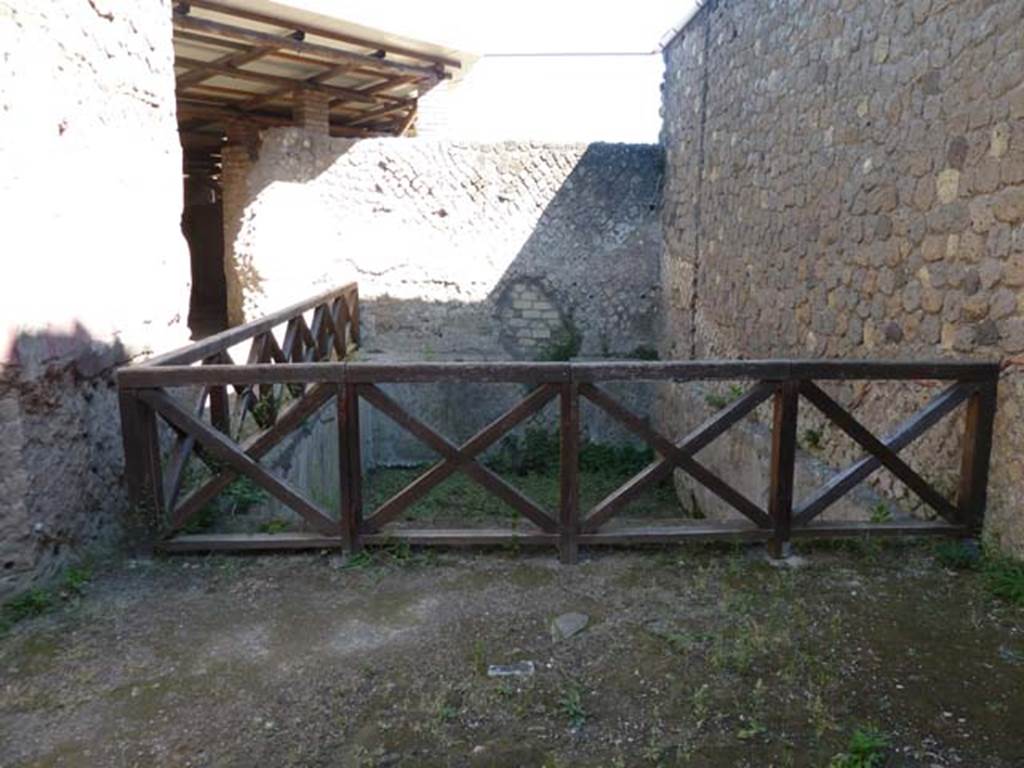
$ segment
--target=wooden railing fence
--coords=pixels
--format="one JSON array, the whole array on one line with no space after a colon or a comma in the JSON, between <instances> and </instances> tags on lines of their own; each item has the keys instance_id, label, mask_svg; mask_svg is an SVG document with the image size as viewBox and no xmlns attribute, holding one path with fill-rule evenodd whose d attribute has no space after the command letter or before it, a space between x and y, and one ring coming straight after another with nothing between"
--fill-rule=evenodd
<instances>
[{"instance_id":1,"label":"wooden railing fence","mask_svg":"<svg viewBox=\"0 0 1024 768\"><path fill-rule=\"evenodd\" d=\"M446 545L516 543L558 546L563 562L576 562L579 545L659 543L696 539L766 541L773 555L782 556L792 538L861 535L970 535L979 531L984 513L999 369L997 364L954 361L926 362L799 360L650 362L408 363L377 364L345 361L358 338L358 304L355 286L346 287L118 373L129 488L137 507L146 510L161 548L170 551L342 547L348 551L389 540ZM401 406L380 387L384 383L516 382L531 387L524 398L460 445L455 444ZM259 459L331 399L336 402L341 498L338 510L326 510L260 465ZM514 428L557 399L560 430L560 491L557 509L543 508L480 461L481 454ZM751 383L744 393L680 440L651 428L647 415L633 412L608 392L607 382L744 380ZM581 509L579 499L580 399L588 400L652 448L657 459L590 509ZM439 454L441 459L376 509L364 510L359 401L377 409ZM394 520L455 472L463 472L529 522L514 529L450 529L393 527ZM699 452L769 399L773 406L770 489L765 508L695 458ZM309 531L275 534L181 534L189 518L242 475L302 516ZM645 491L677 469L686 473L737 511L744 518L739 524L696 521L673 525L607 526L608 522ZM877 437L818 385L835 380L940 381L944 386L925 406L885 437ZM793 498L798 409L803 401L812 405L863 449L865 455L805 499ZM820 514L882 466L890 471L938 514L938 519L891 522L820 522ZM946 499L898 454L964 403L966 413L959 487L954 499ZM179 501L183 467L197 446L217 472ZM158 416L177 434L166 461L162 460L157 425ZM190 409L168 393L169 386L199 388L198 403ZM235 364L227 355L228 348L252 339L247 363ZM285 390L293 397L284 409L260 409L260 403ZM245 415L251 415L262 431L238 437ZM284 343L278 343L272 329L285 325ZM311 310L314 318L308 326L302 314ZM234 391L234 415L228 408Z\"/></svg>"}]
</instances>

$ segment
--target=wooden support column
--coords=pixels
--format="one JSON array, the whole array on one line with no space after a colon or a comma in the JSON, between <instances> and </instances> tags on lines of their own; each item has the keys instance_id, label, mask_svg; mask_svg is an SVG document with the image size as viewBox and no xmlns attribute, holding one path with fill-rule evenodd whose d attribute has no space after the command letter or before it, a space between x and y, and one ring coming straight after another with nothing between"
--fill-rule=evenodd
<instances>
[{"instance_id":1,"label":"wooden support column","mask_svg":"<svg viewBox=\"0 0 1024 768\"><path fill-rule=\"evenodd\" d=\"M958 522L968 527L972 534L980 534L983 524L987 498L987 489L997 397L997 379L979 384L967 403L964 439L957 504Z\"/></svg>"},{"instance_id":2,"label":"wooden support column","mask_svg":"<svg viewBox=\"0 0 1024 768\"><path fill-rule=\"evenodd\" d=\"M359 400L355 384L340 384L337 391L337 408L339 451L339 476L341 501L340 520L341 533L344 550L349 554L359 551L362 546L361 536L362 520L362 474L359 420Z\"/></svg>"},{"instance_id":3,"label":"wooden support column","mask_svg":"<svg viewBox=\"0 0 1024 768\"><path fill-rule=\"evenodd\" d=\"M578 561L579 509L579 387L575 382L571 381L561 385L560 402L560 530L559 546L561 563L574 564Z\"/></svg>"},{"instance_id":4,"label":"wooden support column","mask_svg":"<svg viewBox=\"0 0 1024 768\"><path fill-rule=\"evenodd\" d=\"M782 558L788 556L791 533L799 388L799 381L788 380L780 383L774 397L772 446L770 473L769 513L773 523L773 534L768 546L771 558Z\"/></svg>"},{"instance_id":5,"label":"wooden support column","mask_svg":"<svg viewBox=\"0 0 1024 768\"><path fill-rule=\"evenodd\" d=\"M155 411L136 396L134 390L122 389L119 393L119 401L125 462L125 479L129 500L129 507L125 520L125 536L130 550L134 556L149 556L152 552L157 537L162 526L164 505L163 486L157 417Z\"/></svg>"}]
</instances>

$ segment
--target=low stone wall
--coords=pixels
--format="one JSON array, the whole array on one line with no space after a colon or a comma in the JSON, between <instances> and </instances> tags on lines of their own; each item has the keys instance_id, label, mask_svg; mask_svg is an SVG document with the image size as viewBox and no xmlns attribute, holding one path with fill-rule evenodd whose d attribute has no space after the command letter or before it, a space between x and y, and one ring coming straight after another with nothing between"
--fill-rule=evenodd
<instances>
[{"instance_id":1,"label":"low stone wall","mask_svg":"<svg viewBox=\"0 0 1024 768\"><path fill-rule=\"evenodd\" d=\"M876 0L759 3L754 0L712 0L666 47L663 101L666 178L663 214L665 324L663 356L736 358L806 356L928 359L942 357L1006 358L1024 352L1024 37L1024 6L1016 0L893 3ZM1024 554L1024 428L1020 419L1024 382L1020 367L1010 367L1001 382L986 533L1009 550ZM834 387L834 394L881 434L935 391L885 385ZM954 489L961 418L956 418L907 453L910 461L944 490ZM801 429L821 432L821 456L831 464L845 463L858 452L804 406ZM886 473L876 473L876 488L915 509L917 501ZM665 421L676 426L686 423L682 395L666 396Z\"/></svg>"},{"instance_id":2,"label":"low stone wall","mask_svg":"<svg viewBox=\"0 0 1024 768\"><path fill-rule=\"evenodd\" d=\"M137 355L185 343L190 258L179 228L182 207L181 162L174 111L174 79L170 2L65 2L58 0L0 0L0 38L3 42L4 75L0 85L0 207L5 213L0 236L6 274L0 282L0 600L54 574L69 558L118 539L118 516L125 506L117 401L111 376L115 366Z\"/></svg>"}]
</instances>

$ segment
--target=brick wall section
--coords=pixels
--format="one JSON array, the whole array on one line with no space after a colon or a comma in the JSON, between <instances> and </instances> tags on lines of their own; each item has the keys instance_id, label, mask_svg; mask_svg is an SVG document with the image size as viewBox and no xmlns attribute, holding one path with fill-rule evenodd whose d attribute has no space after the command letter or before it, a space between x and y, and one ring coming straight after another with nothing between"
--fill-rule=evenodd
<instances>
[{"instance_id":1,"label":"brick wall section","mask_svg":"<svg viewBox=\"0 0 1024 768\"><path fill-rule=\"evenodd\" d=\"M555 305L545 294L542 288L528 283L519 282L512 285L509 296L500 315L501 332L507 336L510 345L515 351L524 356L539 352L563 335L569 333L566 319Z\"/></svg>"},{"instance_id":2,"label":"brick wall section","mask_svg":"<svg viewBox=\"0 0 1024 768\"><path fill-rule=\"evenodd\" d=\"M876 0L756 3L752 0L710 2L666 48L663 141L667 165L663 227L665 243L666 354L700 356L965 357L997 358L1024 353L1024 6L1017 0L922 0L899 3ZM988 531L1010 549L1024 554L1024 428L1021 424L1024 379L1018 367L1002 379ZM893 421L920 400L902 387L841 387L836 392L876 428ZM956 467L958 422L908 454L944 488L951 488L952 475L937 467ZM854 454L832 431L825 430L820 456L835 464ZM898 485L883 473L877 487L913 505ZM669 407L669 421L684 420Z\"/></svg>"},{"instance_id":3,"label":"brick wall section","mask_svg":"<svg viewBox=\"0 0 1024 768\"><path fill-rule=\"evenodd\" d=\"M329 117L330 113L329 96L323 93L306 91L301 91L294 96L293 111L293 119L297 125L310 131L327 136L329 132Z\"/></svg>"},{"instance_id":4,"label":"brick wall section","mask_svg":"<svg viewBox=\"0 0 1024 768\"><path fill-rule=\"evenodd\" d=\"M133 356L186 342L189 287L189 254L180 230L182 206L181 154L176 131L170 1L95 0L87 3L52 0L0 0L0 35L4 73L0 83L0 209L5 212L0 245L6 268L0 283L0 599L56 572L71 556L116 540L118 515L126 503L120 482L123 465L112 368Z\"/></svg>"}]
</instances>

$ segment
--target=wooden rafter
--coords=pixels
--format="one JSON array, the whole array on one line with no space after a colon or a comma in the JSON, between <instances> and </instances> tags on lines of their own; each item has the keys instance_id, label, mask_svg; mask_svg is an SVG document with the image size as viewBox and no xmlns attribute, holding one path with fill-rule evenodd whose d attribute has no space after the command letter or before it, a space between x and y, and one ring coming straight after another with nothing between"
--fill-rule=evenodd
<instances>
[{"instance_id":1,"label":"wooden rafter","mask_svg":"<svg viewBox=\"0 0 1024 768\"><path fill-rule=\"evenodd\" d=\"M372 51L383 51L387 54L395 54L407 58L418 60L436 67L461 68L461 61L450 57L426 53L390 43L372 40L354 35L341 33L316 25L302 24L298 27L307 33L319 37L370 49ZM264 13L228 6L215 0L192 0L192 6L261 23L286 27L296 27L295 23Z\"/></svg>"},{"instance_id":2,"label":"wooden rafter","mask_svg":"<svg viewBox=\"0 0 1024 768\"><path fill-rule=\"evenodd\" d=\"M207 103L187 99L179 99L177 109L180 117L193 118L204 118L208 121L231 121L240 120L267 127L287 125L292 123L291 115L248 112L244 112L230 105Z\"/></svg>"},{"instance_id":3,"label":"wooden rafter","mask_svg":"<svg viewBox=\"0 0 1024 768\"><path fill-rule=\"evenodd\" d=\"M185 30L175 29L174 34L175 39L228 50L244 51L251 50L251 46L239 42L205 34ZM334 67L337 63L309 53L298 54L292 51L276 49L266 54L267 58L280 60L318 67ZM407 82L428 85L438 80L438 74L429 69L428 74L401 75ZM375 69L356 66L351 71L356 74L375 79L391 77ZM394 76L396 80L400 77Z\"/></svg>"},{"instance_id":4,"label":"wooden rafter","mask_svg":"<svg viewBox=\"0 0 1024 768\"><path fill-rule=\"evenodd\" d=\"M174 12L173 23L176 30L192 31L253 46L262 47L270 46L300 54L308 54L325 59L337 64L347 64L387 74L405 74L437 80L443 75L435 68L409 65L345 51L327 46L298 40L293 37L272 34Z\"/></svg>"},{"instance_id":5,"label":"wooden rafter","mask_svg":"<svg viewBox=\"0 0 1024 768\"><path fill-rule=\"evenodd\" d=\"M242 69L238 67L219 65L185 57L176 57L175 62L176 66L189 67L234 79L246 80L273 85L291 90L302 90L323 93L338 99L362 101L374 105L377 101L374 97L353 89L327 85L309 80L296 80L271 74Z\"/></svg>"},{"instance_id":6,"label":"wooden rafter","mask_svg":"<svg viewBox=\"0 0 1024 768\"><path fill-rule=\"evenodd\" d=\"M225 131L229 123L266 127L294 125L292 100L305 91L327 95L329 135L354 138L406 134L415 119L418 98L447 76L447 69L460 67L458 59L334 30L216 0L177 3L172 16L176 46L176 81L180 128L185 131ZM196 150L189 161L191 169L217 168L217 160Z\"/></svg>"},{"instance_id":7,"label":"wooden rafter","mask_svg":"<svg viewBox=\"0 0 1024 768\"><path fill-rule=\"evenodd\" d=\"M208 63L204 63L198 67L176 78L176 88L180 90L196 85L207 79L216 75L219 67L238 67L256 60L275 50L273 47L265 46L230 54L226 54Z\"/></svg>"},{"instance_id":8,"label":"wooden rafter","mask_svg":"<svg viewBox=\"0 0 1024 768\"><path fill-rule=\"evenodd\" d=\"M347 125L352 126L357 126L366 122L371 122L379 118L389 116L407 110L415 111L415 101L410 103L399 105L393 105L369 111L362 114L358 117L348 122Z\"/></svg>"}]
</instances>

